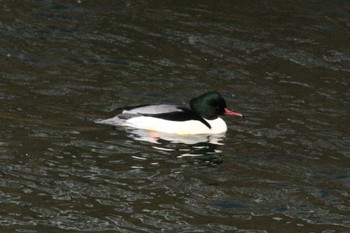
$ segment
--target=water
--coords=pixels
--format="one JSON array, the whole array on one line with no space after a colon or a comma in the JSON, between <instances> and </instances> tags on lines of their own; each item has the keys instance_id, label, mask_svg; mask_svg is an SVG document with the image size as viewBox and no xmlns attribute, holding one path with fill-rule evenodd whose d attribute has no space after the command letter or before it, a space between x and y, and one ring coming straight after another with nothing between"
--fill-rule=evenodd
<instances>
[{"instance_id":1,"label":"water","mask_svg":"<svg viewBox=\"0 0 350 233\"><path fill-rule=\"evenodd\" d=\"M181 2L138 1L98 2L97 1L45 1L1 2L0 27L1 36L0 57L0 228L1 232L277 232L350 232L350 137L349 133L350 7L348 1L253 1ZM174 138L168 135L158 138L128 129L117 129L93 123L95 119L113 117L115 108L133 104L167 102L186 104L189 99L210 90L218 90L224 95L230 108L246 115L246 120L225 118L229 128L227 134L209 138Z\"/></svg>"}]
</instances>

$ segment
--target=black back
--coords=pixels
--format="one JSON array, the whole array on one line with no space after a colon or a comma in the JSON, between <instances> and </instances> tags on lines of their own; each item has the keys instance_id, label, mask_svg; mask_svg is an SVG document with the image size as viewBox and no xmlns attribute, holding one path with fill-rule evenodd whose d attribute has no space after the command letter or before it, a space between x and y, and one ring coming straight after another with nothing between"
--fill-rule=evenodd
<instances>
[{"instance_id":1,"label":"black back","mask_svg":"<svg viewBox=\"0 0 350 233\"><path fill-rule=\"evenodd\" d=\"M184 107L177 107L183 111L169 112L170 113L151 114L143 114L141 115L159 118L167 120L176 121L180 121L197 120L201 122L205 125L210 129L211 128L210 124L206 121L200 116L192 110Z\"/></svg>"}]
</instances>

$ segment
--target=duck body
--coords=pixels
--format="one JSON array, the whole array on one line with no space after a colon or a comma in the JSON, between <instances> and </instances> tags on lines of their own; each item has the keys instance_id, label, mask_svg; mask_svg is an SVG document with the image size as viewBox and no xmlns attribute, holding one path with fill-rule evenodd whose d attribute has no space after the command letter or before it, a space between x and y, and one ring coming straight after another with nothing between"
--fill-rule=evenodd
<instances>
[{"instance_id":1,"label":"duck body","mask_svg":"<svg viewBox=\"0 0 350 233\"><path fill-rule=\"evenodd\" d=\"M119 126L119 125L141 129L161 132L165 133L186 135L193 134L219 134L227 131L227 126L223 119L220 118L219 115L233 115L242 117L244 115L227 110L225 101L219 93L215 92L209 92L201 96L194 98L190 101L190 108L167 104L140 105L140 106L127 107L119 108L122 112L113 118L97 121L97 123Z\"/></svg>"}]
</instances>

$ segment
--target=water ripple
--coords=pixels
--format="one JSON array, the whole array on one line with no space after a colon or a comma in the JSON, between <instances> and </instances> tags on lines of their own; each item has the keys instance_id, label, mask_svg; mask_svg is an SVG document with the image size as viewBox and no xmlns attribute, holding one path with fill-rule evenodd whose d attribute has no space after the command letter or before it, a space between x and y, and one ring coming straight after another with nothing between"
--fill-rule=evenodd
<instances>
[{"instance_id":1,"label":"water ripple","mask_svg":"<svg viewBox=\"0 0 350 233\"><path fill-rule=\"evenodd\" d=\"M344 2L320 2L313 4L306 2L280 3L276 1L254 2L221 2L211 3L179 2L175 4L159 3L155 1L86 2L25 1L21 4L7 1L2 4L0 19L0 59L1 63L0 108L0 229L4 232L71 232L75 231L156 232L281 232L288 228L290 232L349 232L350 171L347 165L350 157L349 118L348 104L349 96L348 5ZM244 121L224 117L229 129L225 136L175 137L171 135L156 135L129 129L116 129L94 124L92 120L112 116L115 108L127 105L168 102L186 105L189 99L207 90L218 90L224 95L228 106L247 115Z\"/></svg>"}]
</instances>

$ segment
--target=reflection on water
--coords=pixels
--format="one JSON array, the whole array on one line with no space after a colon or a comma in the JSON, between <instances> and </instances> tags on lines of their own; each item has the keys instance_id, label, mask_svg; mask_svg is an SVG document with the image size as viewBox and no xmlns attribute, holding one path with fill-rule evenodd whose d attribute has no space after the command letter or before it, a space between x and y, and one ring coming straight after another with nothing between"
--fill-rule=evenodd
<instances>
[{"instance_id":1,"label":"reflection on water","mask_svg":"<svg viewBox=\"0 0 350 233\"><path fill-rule=\"evenodd\" d=\"M224 145L223 141L225 137L225 134L221 134L207 135L203 134L195 135L185 135L171 134L146 130L128 128L128 136L135 140L143 141L151 143L156 144L151 147L162 152L169 152L172 154L177 154L177 158L191 158L197 161L203 161L206 163L212 163L210 164L218 163L221 159L220 152L221 154L220 146ZM184 144L182 145L175 146L171 144Z\"/></svg>"},{"instance_id":2,"label":"reflection on water","mask_svg":"<svg viewBox=\"0 0 350 233\"><path fill-rule=\"evenodd\" d=\"M349 43L349 1L229 1L203 2L178 1L174 3L154 1L81 1L2 1L0 14L0 232L253 232L350 232L350 188L349 85L350 58ZM189 99L208 90L217 90L224 95L229 107L235 108L235 103L247 117L246 121L225 120L229 128L226 135L185 137L130 130L121 130L94 124L92 120L110 115L112 110L120 106Z\"/></svg>"}]
</instances>

